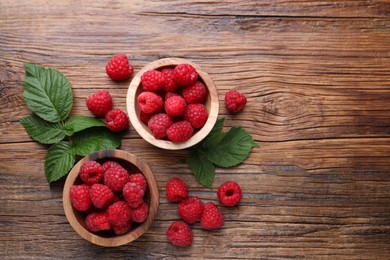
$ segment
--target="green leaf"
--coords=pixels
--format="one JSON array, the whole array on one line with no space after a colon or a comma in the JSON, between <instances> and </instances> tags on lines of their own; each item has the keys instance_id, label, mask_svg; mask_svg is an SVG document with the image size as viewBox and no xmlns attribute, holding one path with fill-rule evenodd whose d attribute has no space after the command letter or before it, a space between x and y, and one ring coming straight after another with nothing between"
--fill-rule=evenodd
<instances>
[{"instance_id":1,"label":"green leaf","mask_svg":"<svg viewBox=\"0 0 390 260\"><path fill-rule=\"evenodd\" d=\"M190 150L189 156L188 159L188 163L190 167L192 172L199 183L211 189L214 181L215 173L215 168L214 164L209 161L206 156L202 150Z\"/></svg>"},{"instance_id":2,"label":"green leaf","mask_svg":"<svg viewBox=\"0 0 390 260\"><path fill-rule=\"evenodd\" d=\"M225 118L222 118L217 120L214 126L208 135L209 136L210 136L216 133L221 133L222 131L223 126Z\"/></svg>"},{"instance_id":3,"label":"green leaf","mask_svg":"<svg viewBox=\"0 0 390 260\"><path fill-rule=\"evenodd\" d=\"M35 115L29 115L31 116L24 117L19 119L20 122L24 127L29 136L34 140L44 144L51 144L56 143L62 140L65 136L65 132L61 129L62 125L61 123L54 123L48 122Z\"/></svg>"},{"instance_id":4,"label":"green leaf","mask_svg":"<svg viewBox=\"0 0 390 260\"><path fill-rule=\"evenodd\" d=\"M95 118L86 116L71 116L65 123L64 128L63 128L67 136L71 136L75 133L83 130L89 128L94 127L105 126L105 123Z\"/></svg>"},{"instance_id":5,"label":"green leaf","mask_svg":"<svg viewBox=\"0 0 390 260\"><path fill-rule=\"evenodd\" d=\"M73 106L73 99L70 84L67 78L58 71L52 68L46 68L33 64L25 63L26 75L23 86L24 86L23 97L29 109L43 119L52 123L56 123L67 118Z\"/></svg>"},{"instance_id":6,"label":"green leaf","mask_svg":"<svg viewBox=\"0 0 390 260\"><path fill-rule=\"evenodd\" d=\"M108 149L114 149L119 147L122 139L122 135L113 133L106 128L100 127L92 127L94 128L89 128L77 133L73 135L72 140L72 146L76 154L81 156L85 156L91 153L99 150Z\"/></svg>"},{"instance_id":7,"label":"green leaf","mask_svg":"<svg viewBox=\"0 0 390 260\"><path fill-rule=\"evenodd\" d=\"M60 142L55 144L51 146L46 155L45 164L44 168L46 177L49 183L53 182L57 180L66 175L70 171L73 166L75 162L75 154L72 148L70 143L65 141Z\"/></svg>"}]
</instances>

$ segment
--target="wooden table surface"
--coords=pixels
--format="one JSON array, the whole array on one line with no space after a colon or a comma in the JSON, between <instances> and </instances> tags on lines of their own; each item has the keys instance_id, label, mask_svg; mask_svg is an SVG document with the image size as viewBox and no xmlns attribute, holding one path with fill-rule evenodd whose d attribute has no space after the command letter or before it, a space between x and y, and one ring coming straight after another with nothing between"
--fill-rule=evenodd
<instances>
[{"instance_id":1,"label":"wooden table surface","mask_svg":"<svg viewBox=\"0 0 390 260\"><path fill-rule=\"evenodd\" d=\"M0 0L0 232L0 259L53 258L161 258L246 259L250 258L273 259L390 259L390 1L209 1L73 1L24 1ZM56 68L70 80L74 97L73 115L90 115L85 105L85 97L100 89L109 89L113 96L115 106L125 110L127 88L131 79L116 84L107 77L104 68L109 58L120 51L127 54L136 72L151 61L166 57L185 58L197 63L209 73L217 85L220 101L219 117L226 117L225 126L242 126L250 132L260 147L254 149L245 163L233 168L218 168L212 191L198 184L186 163L187 151L164 151L145 142L131 125L119 149L131 152L147 161L155 174L160 192L160 205L155 221L147 233L134 242L120 247L106 248L91 244L78 236L68 223L62 207L63 179L49 186L44 175L44 160L48 147L31 140L18 120L29 113L22 97L24 73L23 61ZM244 195L240 205L231 209L220 207L227 221L222 229L210 232L202 230L199 223L193 224L194 240L190 248L177 248L168 243L165 234L171 222L178 219L176 204L168 203L165 194L166 180L178 176L188 183L190 192L205 201L217 202L216 189L225 180L234 180L241 185ZM230 116L222 101L228 89L237 89L248 97L248 105L242 113Z\"/></svg>"}]
</instances>

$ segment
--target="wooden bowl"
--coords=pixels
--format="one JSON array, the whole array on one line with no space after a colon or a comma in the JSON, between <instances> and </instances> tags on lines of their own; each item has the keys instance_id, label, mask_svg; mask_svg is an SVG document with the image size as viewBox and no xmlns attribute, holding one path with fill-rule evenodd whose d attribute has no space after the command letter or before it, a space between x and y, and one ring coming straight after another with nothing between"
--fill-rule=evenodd
<instances>
[{"instance_id":1,"label":"wooden bowl","mask_svg":"<svg viewBox=\"0 0 390 260\"><path fill-rule=\"evenodd\" d=\"M219 110L219 103L217 89L211 77L198 65L188 60L177 58L163 58L149 63L136 74L130 84L127 94L127 109L130 120L135 129L141 137L154 146L165 149L174 150L184 149L192 146L196 144L206 137L212 129L217 119ZM185 63L190 64L197 70L199 76L199 80L202 81L208 90L208 95L205 104L208 110L208 119L205 124L200 130L196 131L190 139L181 143L176 143L166 140L156 139L147 126L139 119L140 111L137 102L137 97L143 90L141 84L141 77L144 72L155 69L160 69L166 67L173 67L176 65Z\"/></svg>"},{"instance_id":2,"label":"wooden bowl","mask_svg":"<svg viewBox=\"0 0 390 260\"><path fill-rule=\"evenodd\" d=\"M132 154L119 150L102 150L91 154L83 158L74 166L68 175L64 186L63 195L63 205L66 217L73 228L81 237L94 244L108 247L119 246L130 242L138 238L150 228L158 209L159 203L159 190L154 176L150 168L144 161ZM145 194L146 202L149 206L149 211L146 221L138 225L134 225L131 230L127 233L119 236L95 233L91 232L86 228L85 221L85 215L73 208L69 196L71 185L82 183L78 176L81 164L90 160L95 160L102 163L107 160L111 160L116 161L121 164L124 168L130 172L138 171L143 173L147 181L148 187Z\"/></svg>"}]
</instances>

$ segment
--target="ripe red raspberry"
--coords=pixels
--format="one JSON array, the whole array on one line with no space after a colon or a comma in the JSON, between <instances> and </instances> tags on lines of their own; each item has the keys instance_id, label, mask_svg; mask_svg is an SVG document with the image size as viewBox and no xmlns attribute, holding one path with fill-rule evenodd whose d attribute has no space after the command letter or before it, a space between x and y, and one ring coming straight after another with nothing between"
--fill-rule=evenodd
<instances>
[{"instance_id":1,"label":"ripe red raspberry","mask_svg":"<svg viewBox=\"0 0 390 260\"><path fill-rule=\"evenodd\" d=\"M192 65L188 64L178 64L174 69L174 73L173 78L175 82L179 85L186 87L188 87L192 85L196 82L198 78L198 74L196 70Z\"/></svg>"},{"instance_id":2,"label":"ripe red raspberry","mask_svg":"<svg viewBox=\"0 0 390 260\"><path fill-rule=\"evenodd\" d=\"M167 80L162 72L155 70L150 70L142 74L141 78L141 82L144 91L150 91L155 92L163 88L164 84L165 86L167 82Z\"/></svg>"},{"instance_id":3,"label":"ripe red raspberry","mask_svg":"<svg viewBox=\"0 0 390 260\"><path fill-rule=\"evenodd\" d=\"M90 197L92 202L95 207L101 209L106 207L109 206L114 198L114 194L113 193L109 187L105 185L97 183L98 184L93 184L90 189Z\"/></svg>"},{"instance_id":4,"label":"ripe red raspberry","mask_svg":"<svg viewBox=\"0 0 390 260\"><path fill-rule=\"evenodd\" d=\"M171 68L165 68L161 70L162 74L164 75L166 79L166 83L163 87L164 91L167 92L172 92L176 91L178 87L177 83L173 80L174 70Z\"/></svg>"},{"instance_id":5,"label":"ripe red raspberry","mask_svg":"<svg viewBox=\"0 0 390 260\"><path fill-rule=\"evenodd\" d=\"M116 235L120 235L125 234L129 232L132 226L132 222L128 221L130 222L127 222L122 225L112 225L112 228L114 232Z\"/></svg>"},{"instance_id":6,"label":"ripe red raspberry","mask_svg":"<svg viewBox=\"0 0 390 260\"><path fill-rule=\"evenodd\" d=\"M179 96L179 94L172 92L166 92L165 94L164 101L165 101L169 98L173 96Z\"/></svg>"},{"instance_id":7,"label":"ripe red raspberry","mask_svg":"<svg viewBox=\"0 0 390 260\"><path fill-rule=\"evenodd\" d=\"M202 128L205 124L208 118L208 112L206 106L202 104L191 104L187 106L187 107L184 114L184 119L189 122L190 122L192 127L196 129Z\"/></svg>"},{"instance_id":8,"label":"ripe red raspberry","mask_svg":"<svg viewBox=\"0 0 390 260\"><path fill-rule=\"evenodd\" d=\"M202 228L208 230L217 229L223 226L224 224L224 217L215 204L211 202L207 202L204 206L204 209L201 218L201 224Z\"/></svg>"},{"instance_id":9,"label":"ripe red raspberry","mask_svg":"<svg viewBox=\"0 0 390 260\"><path fill-rule=\"evenodd\" d=\"M122 226L124 225L132 219L132 211L128 206L125 201L119 201L114 203L107 208L107 212L109 220L112 225L118 226Z\"/></svg>"},{"instance_id":10,"label":"ripe red raspberry","mask_svg":"<svg viewBox=\"0 0 390 260\"><path fill-rule=\"evenodd\" d=\"M182 91L182 95L185 100L187 104L200 103L202 103L206 100L207 96L207 89L202 82L198 81L193 85L188 87L187 87Z\"/></svg>"},{"instance_id":11,"label":"ripe red raspberry","mask_svg":"<svg viewBox=\"0 0 390 260\"><path fill-rule=\"evenodd\" d=\"M129 176L129 181L136 184L145 192L146 192L147 186L147 182L145 176L141 173L134 173Z\"/></svg>"},{"instance_id":12,"label":"ripe red raspberry","mask_svg":"<svg viewBox=\"0 0 390 260\"><path fill-rule=\"evenodd\" d=\"M168 201L173 202L178 202L182 200L183 199L187 198L188 194L188 188L185 182L180 179L176 177L169 179L166 185L166 196Z\"/></svg>"},{"instance_id":13,"label":"ripe red raspberry","mask_svg":"<svg viewBox=\"0 0 390 260\"><path fill-rule=\"evenodd\" d=\"M85 222L88 229L93 232L96 232L104 230L109 230L110 228L110 224L107 213L105 212L93 212L86 216Z\"/></svg>"},{"instance_id":14,"label":"ripe red raspberry","mask_svg":"<svg viewBox=\"0 0 390 260\"><path fill-rule=\"evenodd\" d=\"M126 114L126 113L119 109L112 109L106 114L105 118L106 122L106 126L113 132L119 132L124 130L128 127L129 123L129 120L127 115Z\"/></svg>"},{"instance_id":15,"label":"ripe red raspberry","mask_svg":"<svg viewBox=\"0 0 390 260\"><path fill-rule=\"evenodd\" d=\"M225 95L225 104L229 111L233 113L239 112L239 111L243 110L247 102L247 101L246 97L242 94L235 90L229 90Z\"/></svg>"},{"instance_id":16,"label":"ripe red raspberry","mask_svg":"<svg viewBox=\"0 0 390 260\"><path fill-rule=\"evenodd\" d=\"M103 163L102 166L105 171L106 171L110 168L114 166L117 166L122 167L118 162L114 161L107 161Z\"/></svg>"},{"instance_id":17,"label":"ripe red raspberry","mask_svg":"<svg viewBox=\"0 0 390 260\"><path fill-rule=\"evenodd\" d=\"M192 244L193 237L192 231L188 224L182 221L174 221L167 230L166 235L168 239L173 245L181 247L186 247Z\"/></svg>"},{"instance_id":18,"label":"ripe red raspberry","mask_svg":"<svg viewBox=\"0 0 390 260\"><path fill-rule=\"evenodd\" d=\"M106 66L106 72L109 77L114 80L123 80L129 78L133 71L133 66L129 64L127 56L125 54L121 53L122 54L118 54L111 59Z\"/></svg>"},{"instance_id":19,"label":"ripe red raspberry","mask_svg":"<svg viewBox=\"0 0 390 260\"><path fill-rule=\"evenodd\" d=\"M91 185L99 182L102 178L104 173L104 169L103 168L98 162L94 161L87 161L82 164L80 168L79 175L82 181L86 184Z\"/></svg>"},{"instance_id":20,"label":"ripe red raspberry","mask_svg":"<svg viewBox=\"0 0 390 260\"><path fill-rule=\"evenodd\" d=\"M163 108L164 104L162 97L152 92L142 92L137 98L138 103L140 110L147 114L152 114L156 112L157 112Z\"/></svg>"},{"instance_id":21,"label":"ripe red raspberry","mask_svg":"<svg viewBox=\"0 0 390 260\"><path fill-rule=\"evenodd\" d=\"M182 217L184 221L190 224L194 223L199 220L203 212L204 206L201 200L197 197L188 197L180 202L178 208L178 212L181 217Z\"/></svg>"},{"instance_id":22,"label":"ripe red raspberry","mask_svg":"<svg viewBox=\"0 0 390 260\"><path fill-rule=\"evenodd\" d=\"M140 113L139 117L141 121L142 122L147 125L148 125L148 123L152 115L146 113L142 111L140 111Z\"/></svg>"},{"instance_id":23,"label":"ripe red raspberry","mask_svg":"<svg viewBox=\"0 0 390 260\"><path fill-rule=\"evenodd\" d=\"M231 181L227 181L220 185L218 189L217 194L219 202L225 206L234 206L239 203L242 197L242 193L240 187L236 182Z\"/></svg>"},{"instance_id":24,"label":"ripe red raspberry","mask_svg":"<svg viewBox=\"0 0 390 260\"><path fill-rule=\"evenodd\" d=\"M123 195L125 200L130 208L137 208L143 201L144 191L138 185L134 183L129 182L127 183L126 183L123 189Z\"/></svg>"},{"instance_id":25,"label":"ripe red raspberry","mask_svg":"<svg viewBox=\"0 0 390 260\"><path fill-rule=\"evenodd\" d=\"M72 205L76 210L81 211L86 211L92 206L92 202L89 195L89 186L84 184L82 185L75 185L71 186L70 191L70 198Z\"/></svg>"},{"instance_id":26,"label":"ripe red raspberry","mask_svg":"<svg viewBox=\"0 0 390 260\"><path fill-rule=\"evenodd\" d=\"M167 135L168 139L175 143L179 142L183 142L186 141L191 138L192 135L194 130L193 129L191 125L188 121L179 121L174 123L169 127L167 131Z\"/></svg>"},{"instance_id":27,"label":"ripe red raspberry","mask_svg":"<svg viewBox=\"0 0 390 260\"><path fill-rule=\"evenodd\" d=\"M105 170L104 177L104 184L109 187L112 191L122 191L124 186L129 180L129 175L127 171L121 166L113 166L106 171Z\"/></svg>"},{"instance_id":28,"label":"ripe red raspberry","mask_svg":"<svg viewBox=\"0 0 390 260\"><path fill-rule=\"evenodd\" d=\"M159 113L152 116L148 123L148 126L151 131L156 139L162 139L166 137L166 133L168 129L172 124L173 123L171 117L164 113Z\"/></svg>"},{"instance_id":29,"label":"ripe red raspberry","mask_svg":"<svg viewBox=\"0 0 390 260\"><path fill-rule=\"evenodd\" d=\"M148 205L144 202L142 202L138 207L133 209L132 214L132 221L136 222L137 223L142 223L146 220L148 213L148 209L149 211Z\"/></svg>"},{"instance_id":30,"label":"ripe red raspberry","mask_svg":"<svg viewBox=\"0 0 390 260\"><path fill-rule=\"evenodd\" d=\"M94 115L99 117L103 117L111 110L112 106L112 98L108 91L104 90L101 90L91 95L86 99L86 103L87 107Z\"/></svg>"},{"instance_id":31,"label":"ripe red raspberry","mask_svg":"<svg viewBox=\"0 0 390 260\"><path fill-rule=\"evenodd\" d=\"M178 95L176 96L172 96L166 99L165 104L165 110L168 115L172 117L174 117L179 116L183 114L186 108L186 103L183 97L182 97Z\"/></svg>"}]
</instances>

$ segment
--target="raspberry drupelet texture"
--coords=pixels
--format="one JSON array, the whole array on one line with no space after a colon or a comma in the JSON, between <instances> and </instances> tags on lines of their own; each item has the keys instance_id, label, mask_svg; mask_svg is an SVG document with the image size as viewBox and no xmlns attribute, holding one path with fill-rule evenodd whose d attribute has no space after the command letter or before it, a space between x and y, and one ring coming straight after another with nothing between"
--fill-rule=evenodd
<instances>
[{"instance_id":1,"label":"raspberry drupelet texture","mask_svg":"<svg viewBox=\"0 0 390 260\"><path fill-rule=\"evenodd\" d=\"M182 97L178 95L176 96L172 96L166 99L165 104L165 110L168 116L174 117L179 116L183 114L186 108L186 104L187 105L183 97Z\"/></svg>"},{"instance_id":2,"label":"raspberry drupelet texture","mask_svg":"<svg viewBox=\"0 0 390 260\"><path fill-rule=\"evenodd\" d=\"M105 171L106 171L110 168L114 166L117 166L122 167L118 162L114 161L107 161L103 163L102 166Z\"/></svg>"},{"instance_id":3,"label":"raspberry drupelet texture","mask_svg":"<svg viewBox=\"0 0 390 260\"><path fill-rule=\"evenodd\" d=\"M205 124L208 118L208 112L206 106L202 104L191 104L186 107L186 109L184 113L184 119L189 122L194 129L198 129L202 128Z\"/></svg>"},{"instance_id":4,"label":"raspberry drupelet texture","mask_svg":"<svg viewBox=\"0 0 390 260\"><path fill-rule=\"evenodd\" d=\"M201 200L197 197L188 197L180 202L178 207L178 211L179 215L183 218L184 221L190 224L197 222L200 218L203 212L204 206Z\"/></svg>"},{"instance_id":5,"label":"raspberry drupelet texture","mask_svg":"<svg viewBox=\"0 0 390 260\"><path fill-rule=\"evenodd\" d=\"M139 94L137 98L138 103L140 110L147 114L152 114L162 109L164 105L164 102L161 96L149 91L147 91Z\"/></svg>"},{"instance_id":6,"label":"raspberry drupelet texture","mask_svg":"<svg viewBox=\"0 0 390 260\"><path fill-rule=\"evenodd\" d=\"M132 211L128 206L125 201L119 201L114 203L107 208L107 212L109 220L112 225L119 226L123 226L132 219Z\"/></svg>"},{"instance_id":7,"label":"raspberry drupelet texture","mask_svg":"<svg viewBox=\"0 0 390 260\"><path fill-rule=\"evenodd\" d=\"M108 216L106 212L93 212L86 216L85 222L88 229L93 232L98 232L104 230L109 230L111 227Z\"/></svg>"},{"instance_id":8,"label":"raspberry drupelet texture","mask_svg":"<svg viewBox=\"0 0 390 260\"><path fill-rule=\"evenodd\" d=\"M147 125L148 125L148 123L152 115L150 114L148 114L142 111L140 111L140 113L139 117L141 121L142 122Z\"/></svg>"},{"instance_id":9,"label":"raspberry drupelet texture","mask_svg":"<svg viewBox=\"0 0 390 260\"><path fill-rule=\"evenodd\" d=\"M104 173L104 169L103 168L98 162L94 161L87 161L82 164L80 168L79 175L82 181L86 184L91 185L99 182L102 178Z\"/></svg>"},{"instance_id":10,"label":"raspberry drupelet texture","mask_svg":"<svg viewBox=\"0 0 390 260\"><path fill-rule=\"evenodd\" d=\"M104 184L109 187L112 191L122 191L124 186L129 180L129 175L127 171L121 166L111 166L104 174Z\"/></svg>"},{"instance_id":11,"label":"raspberry drupelet texture","mask_svg":"<svg viewBox=\"0 0 390 260\"><path fill-rule=\"evenodd\" d=\"M148 126L151 131L156 139L162 139L166 137L166 134L168 129L173 123L171 117L164 113L159 113L154 115L149 119Z\"/></svg>"},{"instance_id":12,"label":"raspberry drupelet texture","mask_svg":"<svg viewBox=\"0 0 390 260\"><path fill-rule=\"evenodd\" d=\"M141 83L144 91L150 91L155 92L161 89L166 85L167 81L167 80L163 73L159 71L155 70L150 70L142 74L141 79Z\"/></svg>"},{"instance_id":13,"label":"raspberry drupelet texture","mask_svg":"<svg viewBox=\"0 0 390 260\"><path fill-rule=\"evenodd\" d=\"M192 231L188 224L182 221L174 221L167 230L166 235L168 239L173 245L181 247L185 247L190 246L193 240L193 236Z\"/></svg>"},{"instance_id":14,"label":"raspberry drupelet texture","mask_svg":"<svg viewBox=\"0 0 390 260\"><path fill-rule=\"evenodd\" d=\"M111 189L107 186L102 184L96 183L97 184L93 184L90 188L90 197L93 204L96 208L101 209L105 208L111 204L113 199L114 199L114 195Z\"/></svg>"},{"instance_id":15,"label":"raspberry drupelet texture","mask_svg":"<svg viewBox=\"0 0 390 260\"><path fill-rule=\"evenodd\" d=\"M119 132L123 131L127 128L129 124L129 120L128 117L125 112L117 108L115 109L113 109L108 112L105 117L106 122L106 126L113 132Z\"/></svg>"},{"instance_id":16,"label":"raspberry drupelet texture","mask_svg":"<svg viewBox=\"0 0 390 260\"><path fill-rule=\"evenodd\" d=\"M149 209L148 205L144 202L142 202L138 207L133 209L132 213L132 221L136 222L137 223L142 223L146 220L148 213Z\"/></svg>"},{"instance_id":17,"label":"raspberry drupelet texture","mask_svg":"<svg viewBox=\"0 0 390 260\"><path fill-rule=\"evenodd\" d=\"M164 75L166 79L166 83L163 87L164 91L167 92L175 92L178 88L178 87L177 83L173 80L174 70L171 68L163 68L161 71L163 75Z\"/></svg>"},{"instance_id":18,"label":"raspberry drupelet texture","mask_svg":"<svg viewBox=\"0 0 390 260\"><path fill-rule=\"evenodd\" d=\"M70 191L70 200L74 208L79 211L87 211L92 206L92 202L89 195L89 186L84 184L82 185L75 185L71 186Z\"/></svg>"},{"instance_id":19,"label":"raspberry drupelet texture","mask_svg":"<svg viewBox=\"0 0 390 260\"><path fill-rule=\"evenodd\" d=\"M175 177L168 180L168 181L166 185L166 196L168 201L173 202L179 202L184 199L187 198L188 194L188 188L185 182L180 179L180 178Z\"/></svg>"},{"instance_id":20,"label":"raspberry drupelet texture","mask_svg":"<svg viewBox=\"0 0 390 260\"><path fill-rule=\"evenodd\" d=\"M129 176L129 181L136 184L145 192L146 192L147 186L147 182L145 176L141 173L134 173L130 175Z\"/></svg>"},{"instance_id":21,"label":"raspberry drupelet texture","mask_svg":"<svg viewBox=\"0 0 390 260\"><path fill-rule=\"evenodd\" d=\"M128 59L126 55L122 53L115 55L111 60L110 60L106 66L106 72L109 77L114 80L122 80L126 79L130 77L133 71L133 66L129 64Z\"/></svg>"},{"instance_id":22,"label":"raspberry drupelet texture","mask_svg":"<svg viewBox=\"0 0 390 260\"><path fill-rule=\"evenodd\" d=\"M207 96L207 89L203 83L199 81L197 81L194 85L187 87L182 91L182 95L185 100L187 104L199 103L203 103L206 100Z\"/></svg>"},{"instance_id":23,"label":"raspberry drupelet texture","mask_svg":"<svg viewBox=\"0 0 390 260\"><path fill-rule=\"evenodd\" d=\"M188 64L178 64L174 69L174 73L173 78L176 83L181 86L188 87L192 85L196 82L198 78L198 74L196 70L192 65Z\"/></svg>"},{"instance_id":24,"label":"raspberry drupelet texture","mask_svg":"<svg viewBox=\"0 0 390 260\"><path fill-rule=\"evenodd\" d=\"M130 221L128 222L127 222L122 225L112 225L112 228L114 232L116 235L120 235L125 234L129 232L132 226L132 222Z\"/></svg>"},{"instance_id":25,"label":"raspberry drupelet texture","mask_svg":"<svg viewBox=\"0 0 390 260\"><path fill-rule=\"evenodd\" d=\"M100 117L104 117L112 108L112 98L110 94L107 90L101 90L89 96L86 100L86 104L88 109L96 116Z\"/></svg>"},{"instance_id":26,"label":"raspberry drupelet texture","mask_svg":"<svg viewBox=\"0 0 390 260\"><path fill-rule=\"evenodd\" d=\"M167 132L167 136L169 140L176 143L180 142L184 142L191 138L194 131L193 127L190 125L192 124L187 121L179 121L174 123L168 128Z\"/></svg>"},{"instance_id":27,"label":"raspberry drupelet texture","mask_svg":"<svg viewBox=\"0 0 390 260\"><path fill-rule=\"evenodd\" d=\"M236 113L244 109L245 105L246 105L247 101L246 97L242 94L235 90L229 90L225 95L225 104L229 111L233 113Z\"/></svg>"},{"instance_id":28,"label":"raspberry drupelet texture","mask_svg":"<svg viewBox=\"0 0 390 260\"><path fill-rule=\"evenodd\" d=\"M201 225L203 229L210 230L217 229L223 226L224 224L224 217L215 204L211 202L206 202L208 203L204 204L204 209L201 218Z\"/></svg>"},{"instance_id":29,"label":"raspberry drupelet texture","mask_svg":"<svg viewBox=\"0 0 390 260\"><path fill-rule=\"evenodd\" d=\"M126 183L123 189L123 195L125 200L127 204L130 208L137 208L143 201L144 191L138 185L134 183L129 182L127 183Z\"/></svg>"},{"instance_id":30,"label":"raspberry drupelet texture","mask_svg":"<svg viewBox=\"0 0 390 260\"><path fill-rule=\"evenodd\" d=\"M233 206L237 205L240 201L242 197L242 192L240 186L235 182L231 181L227 181L220 185L218 189L217 194L218 199L221 204L225 206Z\"/></svg>"}]
</instances>

